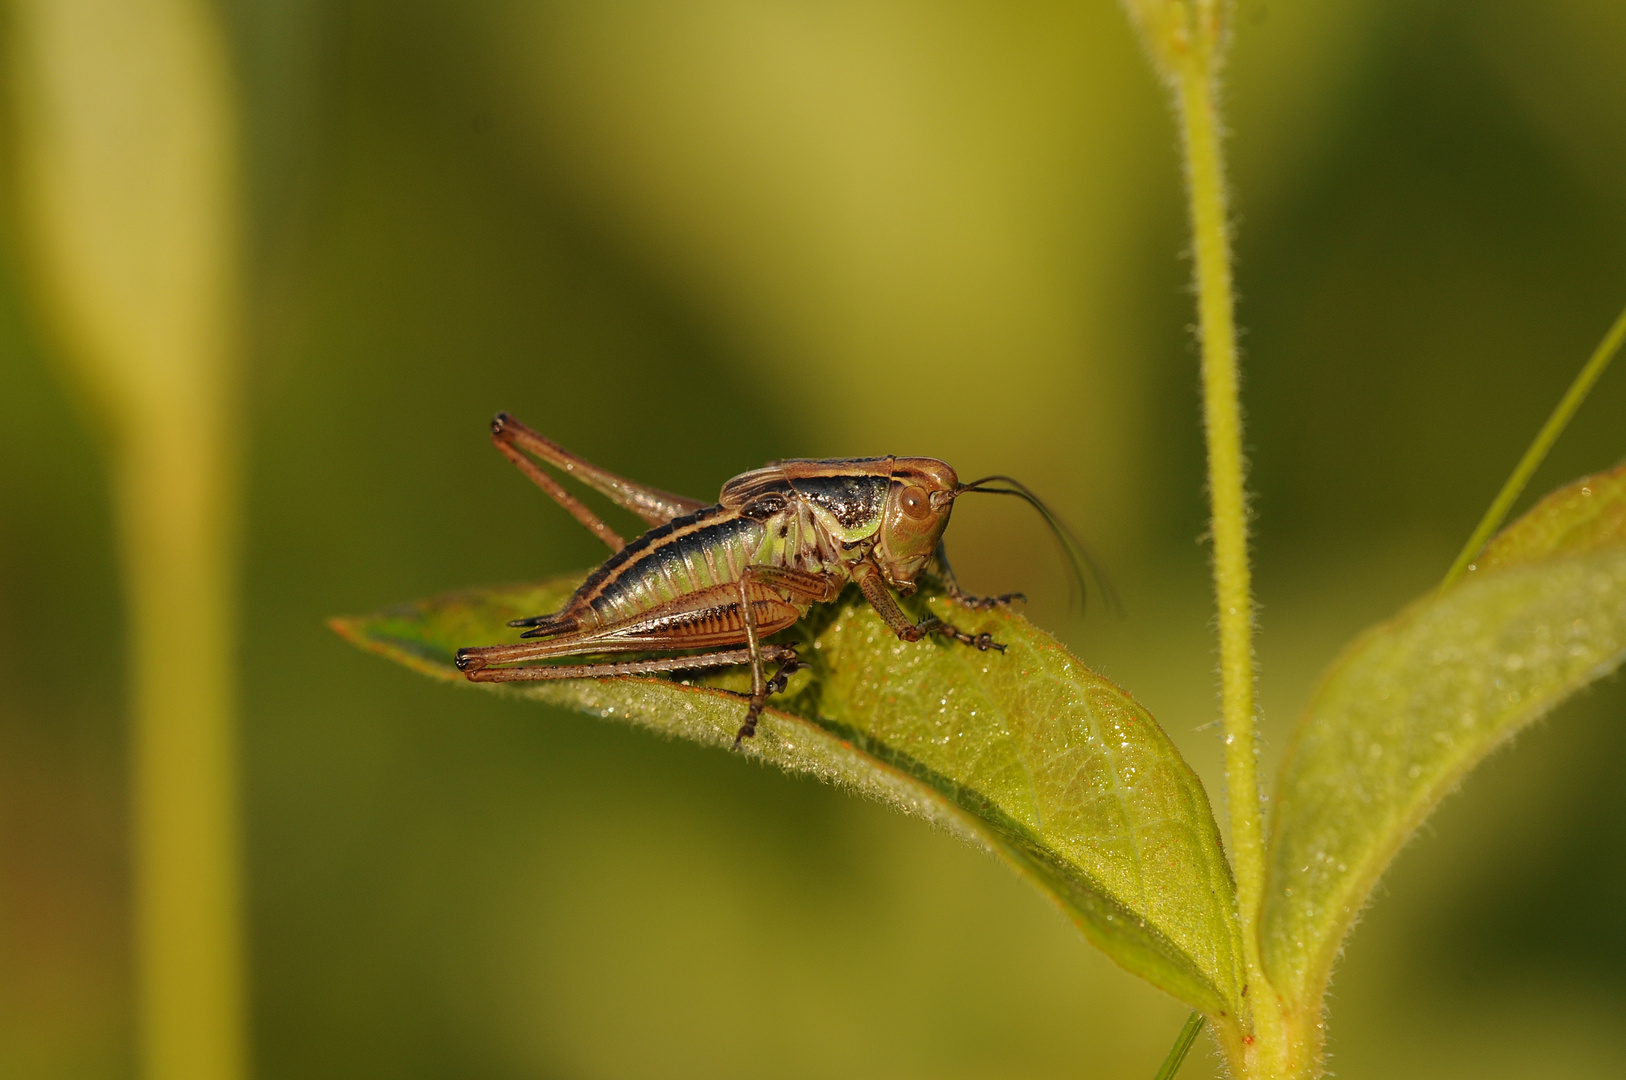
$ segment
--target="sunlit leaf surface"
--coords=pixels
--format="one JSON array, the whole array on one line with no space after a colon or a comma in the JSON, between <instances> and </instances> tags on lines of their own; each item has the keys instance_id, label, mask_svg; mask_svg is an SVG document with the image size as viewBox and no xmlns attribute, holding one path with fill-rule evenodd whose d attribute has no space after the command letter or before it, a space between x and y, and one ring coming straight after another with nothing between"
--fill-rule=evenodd
<instances>
[{"instance_id":1,"label":"sunlit leaf surface","mask_svg":"<svg viewBox=\"0 0 1626 1080\"><path fill-rule=\"evenodd\" d=\"M798 674L742 753L860 791L994 851L1055 899L1084 932L1120 964L1205 1012L1234 1015L1240 984L1233 888L1205 791L1151 716L1120 688L1086 669L1049 636L1013 613L972 613L938 596L926 603L967 630L991 632L1008 652L982 652L948 641L902 644L852 590L792 631L812 669ZM467 685L451 664L457 647L515 639L508 619L555 610L580 578L537 585L476 591L431 600L366 617L335 620L334 628L353 642L437 678ZM741 698L716 685L682 685L663 679L622 678L508 685L503 691L626 721L713 746L730 747L745 710ZM739 673L712 682L744 687Z\"/></svg>"},{"instance_id":2,"label":"sunlit leaf surface","mask_svg":"<svg viewBox=\"0 0 1626 1080\"><path fill-rule=\"evenodd\" d=\"M1325 675L1293 738L1278 786L1261 931L1266 970L1278 990L1306 1006L1318 999L1345 934L1386 864L1433 807L1494 747L1579 688L1615 669L1626 656L1626 471L1619 469L1569 485L1551 495L1493 541L1470 573L1442 595L1429 595L1356 639Z\"/></svg>"}]
</instances>

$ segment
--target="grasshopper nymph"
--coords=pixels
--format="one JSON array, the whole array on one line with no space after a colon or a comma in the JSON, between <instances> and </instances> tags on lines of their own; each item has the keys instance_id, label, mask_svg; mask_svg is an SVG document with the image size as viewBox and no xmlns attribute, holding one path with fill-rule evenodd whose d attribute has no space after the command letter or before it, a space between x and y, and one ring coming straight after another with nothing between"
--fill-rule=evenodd
<instances>
[{"instance_id":1,"label":"grasshopper nymph","mask_svg":"<svg viewBox=\"0 0 1626 1080\"><path fill-rule=\"evenodd\" d=\"M980 609L1020 597L973 598L958 590L941 539L957 496L972 491L1019 495L1045 509L1023 489L981 487L997 477L962 485L951 467L936 459L899 457L781 461L735 477L726 483L713 506L626 480L571 453L503 413L492 421L493 442L504 455L615 552L558 611L509 623L525 629L520 643L459 649L456 663L471 681L532 681L602 677L749 665L753 679L748 709L734 744L752 736L768 696L781 691L799 665L794 649L763 640L800 620L815 603L832 601L852 580L894 633L908 643L938 633L981 650L1005 650L987 634L972 635L934 617L912 622L892 594L910 595L930 563L953 598ZM574 476L648 522L653 528L628 543L526 455ZM696 650L663 658L562 665L524 663L583 655Z\"/></svg>"}]
</instances>

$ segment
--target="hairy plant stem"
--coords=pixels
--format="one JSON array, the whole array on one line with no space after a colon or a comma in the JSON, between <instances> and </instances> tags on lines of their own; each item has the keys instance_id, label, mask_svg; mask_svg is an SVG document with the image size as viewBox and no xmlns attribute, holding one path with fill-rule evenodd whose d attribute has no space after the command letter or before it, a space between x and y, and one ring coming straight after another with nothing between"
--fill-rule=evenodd
<instances>
[{"instance_id":1,"label":"hairy plant stem","mask_svg":"<svg viewBox=\"0 0 1626 1080\"><path fill-rule=\"evenodd\" d=\"M1288 1074L1285 1031L1260 958L1257 929L1264 875L1263 824L1257 772L1252 634L1253 622L1236 337L1225 168L1217 95L1216 50L1198 47L1181 52L1173 78L1184 151L1198 316L1213 551L1213 575L1218 617L1222 713L1233 870L1236 878L1246 980L1254 1031L1239 1048L1227 1048L1236 1072L1252 1078Z\"/></svg>"}]
</instances>

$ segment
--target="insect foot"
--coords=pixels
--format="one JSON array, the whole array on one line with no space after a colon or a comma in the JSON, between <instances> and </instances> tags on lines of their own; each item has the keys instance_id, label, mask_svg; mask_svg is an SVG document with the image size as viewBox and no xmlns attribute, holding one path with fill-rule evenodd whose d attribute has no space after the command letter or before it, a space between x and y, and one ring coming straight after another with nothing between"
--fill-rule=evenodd
<instances>
[{"instance_id":1,"label":"insect foot","mask_svg":"<svg viewBox=\"0 0 1626 1080\"><path fill-rule=\"evenodd\" d=\"M460 671L467 672L480 670L485 667L484 659L474 654L472 649L465 648L458 650L455 659L455 665Z\"/></svg>"},{"instance_id":2,"label":"insect foot","mask_svg":"<svg viewBox=\"0 0 1626 1080\"><path fill-rule=\"evenodd\" d=\"M973 610L982 611L1007 607L1016 602L1026 602L1027 598L1024 593L1017 592L985 597L962 593L956 590L948 593L952 600Z\"/></svg>"},{"instance_id":3,"label":"insect foot","mask_svg":"<svg viewBox=\"0 0 1626 1080\"><path fill-rule=\"evenodd\" d=\"M753 698L751 702L744 722L737 733L733 745L733 750L739 750L744 739L754 737L757 722L766 704L765 698L761 700Z\"/></svg>"},{"instance_id":4,"label":"insect foot","mask_svg":"<svg viewBox=\"0 0 1626 1080\"><path fill-rule=\"evenodd\" d=\"M986 632L974 635L945 623L940 623L933 631L952 637L957 641L976 648L980 651L996 650L1002 654L1006 651L1006 646L993 640L992 635Z\"/></svg>"},{"instance_id":5,"label":"insect foot","mask_svg":"<svg viewBox=\"0 0 1626 1080\"><path fill-rule=\"evenodd\" d=\"M779 669L773 677L767 681L761 696L752 694L746 717L734 740L733 749L739 750L744 739L754 737L757 723L769 697L785 691L790 676L808 665L804 665L793 654L781 662Z\"/></svg>"},{"instance_id":6,"label":"insect foot","mask_svg":"<svg viewBox=\"0 0 1626 1080\"><path fill-rule=\"evenodd\" d=\"M941 620L934 616L923 620L898 634L901 639L910 642L917 642L929 634L937 634L950 637L964 644L975 647L980 651L987 651L992 649L1004 654L1006 646L993 640L990 633L971 634Z\"/></svg>"}]
</instances>

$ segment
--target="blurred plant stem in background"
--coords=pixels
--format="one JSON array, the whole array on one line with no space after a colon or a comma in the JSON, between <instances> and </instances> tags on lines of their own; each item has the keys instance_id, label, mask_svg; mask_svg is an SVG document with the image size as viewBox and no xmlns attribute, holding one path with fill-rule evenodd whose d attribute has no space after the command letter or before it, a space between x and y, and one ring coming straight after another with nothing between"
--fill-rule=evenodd
<instances>
[{"instance_id":1,"label":"blurred plant stem in background","mask_svg":"<svg viewBox=\"0 0 1626 1080\"><path fill-rule=\"evenodd\" d=\"M245 1074L235 706L238 461L235 369L237 294L236 116L221 29L210 6L186 0L13 0L10 34L17 187L35 296L75 386L84 392L110 457L126 604L139 1051L142 1075L165 1080L223 1080ZM70 679L83 658L61 653L37 658ZM104 634L107 619L87 623L86 634Z\"/></svg>"}]
</instances>

